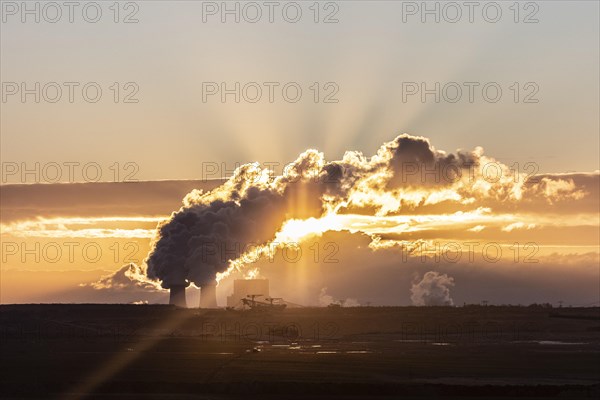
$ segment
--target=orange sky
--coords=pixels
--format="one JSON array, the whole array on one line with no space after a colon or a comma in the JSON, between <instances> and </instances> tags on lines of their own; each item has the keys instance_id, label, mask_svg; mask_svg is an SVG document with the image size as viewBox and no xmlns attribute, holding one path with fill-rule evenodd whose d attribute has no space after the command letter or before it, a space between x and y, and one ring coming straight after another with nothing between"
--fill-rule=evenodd
<instances>
[{"instance_id":1,"label":"orange sky","mask_svg":"<svg viewBox=\"0 0 600 400\"><path fill-rule=\"evenodd\" d=\"M365 301L377 294L367 290L372 284L362 285L358 276L344 290L331 277L342 272L360 275L367 262L373 275L400 273L408 286L407 270L416 273L424 268L445 269L456 275L481 266L480 272L470 278L480 285L487 274L513 278L518 285L540 285L543 290L565 292L560 296L584 303L593 293L592 289L573 291L574 286L586 287L597 277L598 243L598 173L538 176L536 183L546 178L559 183L546 186L533 197L511 203L483 196L474 203L456 201L449 189L405 188L398 196L406 198L404 206L393 212L366 212L348 204L343 209L324 217L289 221L280 228L268 252L246 259L239 272L234 270L220 283L219 297L222 301L231 289L231 279L257 274L273 279L279 289L297 302L311 304L318 300L317 292L324 287L337 287L341 297L346 290ZM111 302L144 299L163 302L165 293L134 289L95 289L88 285L132 262L141 266L149 251L157 223L179 208L183 198L190 190L200 188L210 191L223 181L154 181L156 182L16 185L3 185L2 194L2 302L89 301ZM572 286L544 286L548 276L561 277L565 273L574 280ZM367 200L383 209L393 208L382 192ZM380 296L382 304L402 304L403 298ZM365 193L356 193L357 205L366 202ZM238 248L237 257L254 248ZM531 291L519 298L536 300ZM298 258L296 242L305 249ZM388 269L395 263L403 272ZM465 292L462 296L470 301L472 296Z\"/></svg>"}]
</instances>

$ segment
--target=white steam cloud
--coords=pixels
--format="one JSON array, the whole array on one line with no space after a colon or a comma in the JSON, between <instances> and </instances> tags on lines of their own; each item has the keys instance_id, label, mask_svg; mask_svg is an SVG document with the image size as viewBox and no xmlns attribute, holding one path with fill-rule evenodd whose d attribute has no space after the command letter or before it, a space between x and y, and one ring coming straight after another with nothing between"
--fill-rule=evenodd
<instances>
[{"instance_id":1,"label":"white steam cloud","mask_svg":"<svg viewBox=\"0 0 600 400\"><path fill-rule=\"evenodd\" d=\"M455 304L450 296L450 287L454 285L454 279L445 274L440 274L434 271L428 271L420 281L413 283L411 290L411 298L413 305L420 306L450 306Z\"/></svg>"},{"instance_id":2,"label":"white steam cloud","mask_svg":"<svg viewBox=\"0 0 600 400\"><path fill-rule=\"evenodd\" d=\"M327 293L327 287L323 287L319 294L319 305L322 307L326 307L332 304L338 304L343 307L358 307L361 305L358 300L353 298L349 298L337 300L332 296Z\"/></svg>"},{"instance_id":3,"label":"white steam cloud","mask_svg":"<svg viewBox=\"0 0 600 400\"><path fill-rule=\"evenodd\" d=\"M322 153L312 149L304 152L288 167L284 175L275 175L272 170L255 164L246 164L237 169L232 177L222 185L209 191L193 190L183 199L183 206L158 226L151 250L142 267L119 271L114 279L108 278L98 286L118 285L144 274L143 286L158 283L164 288L194 284L199 287L219 280L234 270L247 267L244 257L250 248L260 249L271 245L281 237L282 229L293 227L290 222L298 222L292 239L297 239L299 228L330 230L347 230L366 233L373 239L370 249L397 245L398 241L387 241L371 230L375 218L388 219L379 223L410 228L411 220L399 225L398 219L410 215L447 213L434 221L452 223L458 220L467 221L469 216L485 217L482 210L527 211L566 203L583 202L589 197L589 189L598 186L598 172L587 176L538 176L531 179L515 173L507 166L485 155L479 146L471 151L458 151L454 154L435 149L426 138L404 134L382 145L375 155L368 157L357 151L348 151L341 160L327 162ZM427 274L415 290L415 305L440 299L451 304L448 287L452 285L452 278ZM330 218L349 215L370 218L354 228L329 224L342 219ZM504 222L505 230L532 229L534 225L512 219ZM483 221L473 220L472 232L484 230ZM575 183L576 179L587 183L582 187ZM494 222L491 215L485 224ZM432 280L427 290L428 279Z\"/></svg>"}]
</instances>

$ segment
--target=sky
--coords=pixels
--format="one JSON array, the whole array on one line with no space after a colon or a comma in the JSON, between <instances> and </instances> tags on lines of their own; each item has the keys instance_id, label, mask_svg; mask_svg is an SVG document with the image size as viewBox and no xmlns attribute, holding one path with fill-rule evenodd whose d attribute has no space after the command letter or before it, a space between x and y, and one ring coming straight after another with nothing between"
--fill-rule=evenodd
<instances>
[{"instance_id":1,"label":"sky","mask_svg":"<svg viewBox=\"0 0 600 400\"><path fill-rule=\"evenodd\" d=\"M454 277L453 303L478 302L485 296L495 303L566 302L584 305L598 300L598 273L599 67L599 4L595 1L478 2L471 15L464 3L427 2L439 15L425 13L422 2L358 1L277 3L271 14L264 3L172 1L98 2L99 9L83 1L73 12L71 23L65 6L58 11L43 2L26 2L31 9L39 8L39 23L21 8L24 3L3 1L0 33L2 200L2 271L0 302L165 301L167 294L128 277L119 291L112 274L135 263L133 271L145 273L144 261L153 248L157 224L179 209L187 192L217 188L239 165L254 162L278 175L309 148L322 152L323 163L344 160L347 150L371 157L403 133L426 138L429 148L454 154L483 154L520 188L536 186L519 199L498 201L499 196L482 196L481 190L496 190L495 182L480 179L431 191L426 182L401 192L368 185L343 198L356 208L335 211L353 217L316 223L316 230L335 222L347 230L320 233L308 239L318 242L299 262L278 261L286 267L256 266L248 269L271 279L272 291L301 304L318 304L324 287L332 297L382 305L410 303L411 285L431 270ZM476 240L521 248L517 263L510 248L497 264L484 259L433 262L403 261L400 247L425 240L442 243ZM246 269L220 281L219 300L223 304L234 277L248 276ZM323 259L329 242L338 245L339 263L325 263ZM400 207L372 194L387 192L394 199L405 197ZM401 220L405 215L435 215L428 220ZM523 263L524 254L534 249L537 263ZM427 195L411 205L408 192ZM544 185L524 182L537 175ZM276 234L281 225L274 224L268 234ZM455 216L466 212L468 223Z\"/></svg>"},{"instance_id":2,"label":"sky","mask_svg":"<svg viewBox=\"0 0 600 400\"><path fill-rule=\"evenodd\" d=\"M467 8L461 7L462 17L455 23L449 22L454 14L440 6L440 24L431 16L422 24L420 10L415 16L402 9L407 2L336 2L337 9L320 7L320 21L333 12L337 23L316 23L308 2L300 2L303 13L299 23L287 23L281 7L273 12L273 23L268 23L268 9L262 8L262 17L257 23L245 22L254 15L240 6L240 24L230 15L222 24L220 5L217 15L202 14L207 2L140 1L135 9L121 9L121 19L133 12L138 23L113 23L114 14L104 2L102 18L96 23L87 23L76 9L71 24L66 9L58 23L35 23L32 16L21 24L21 14L7 15L2 27L2 82L81 83L73 103L68 102L67 87L58 103L20 102L17 93L2 103L2 158L6 161L93 161L105 166L132 161L139 166L138 179L199 179L204 161L231 164L256 161L285 163L307 148L318 148L330 159L340 158L347 149L373 153L382 142L403 132L430 137L439 147L451 150L482 145L506 163L535 161L543 172L589 171L598 169L598 33L598 3L594 1L536 1L537 9L520 7L518 24L508 2L501 2L502 17L494 24L483 19L493 17L491 8L484 14L483 5L474 10L471 24ZM264 92L260 102L236 104L231 94L225 104L216 95L203 102L202 82L260 83ZM425 82L430 88L450 82L459 83L465 91L458 103L436 102L432 94L424 104L416 94L403 101L402 82ZM313 82L321 83L321 100L334 89L322 89L327 81L337 84L336 103L314 103ZM82 99L81 86L96 81L104 91L100 101L91 104ZM291 104L282 99L281 86L296 81L304 91L300 101ZM498 82L503 93L498 103L487 103L480 90L487 82ZM123 103L125 95L135 90L122 87L128 82L137 84L136 103ZM273 104L269 102L265 82L280 82ZM523 88L528 81L537 84L536 103L522 103L535 88ZM115 104L110 86L116 81L121 85L120 102ZM465 82L480 82L471 104ZM519 102L514 104L514 81L520 84ZM565 145L564 136L575 133L575 139ZM531 13L538 23L523 22Z\"/></svg>"}]
</instances>

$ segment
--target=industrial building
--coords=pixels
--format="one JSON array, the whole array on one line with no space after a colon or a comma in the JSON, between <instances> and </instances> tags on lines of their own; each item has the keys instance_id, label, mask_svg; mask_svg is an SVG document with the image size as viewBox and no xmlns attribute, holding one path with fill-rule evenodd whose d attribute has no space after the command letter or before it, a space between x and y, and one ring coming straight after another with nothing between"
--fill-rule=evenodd
<instances>
[{"instance_id":1,"label":"industrial building","mask_svg":"<svg viewBox=\"0 0 600 400\"><path fill-rule=\"evenodd\" d=\"M243 299L251 298L254 303L258 304L261 302L253 300L255 297L268 302L273 306L273 301L277 301L281 299L271 299L269 292L269 279L235 279L233 286L233 293L227 297L227 307L238 308L244 304ZM217 308L216 291L216 280L202 285L200 289L200 296L199 307L209 309ZM169 303L183 308L187 308L186 295L186 285L173 285L170 289L170 298Z\"/></svg>"}]
</instances>

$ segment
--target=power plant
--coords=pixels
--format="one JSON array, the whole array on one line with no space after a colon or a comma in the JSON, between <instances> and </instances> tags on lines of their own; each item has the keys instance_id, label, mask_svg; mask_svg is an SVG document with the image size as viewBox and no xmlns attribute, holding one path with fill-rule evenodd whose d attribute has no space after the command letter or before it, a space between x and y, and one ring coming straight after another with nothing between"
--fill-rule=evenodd
<instances>
[{"instance_id":1,"label":"power plant","mask_svg":"<svg viewBox=\"0 0 600 400\"><path fill-rule=\"evenodd\" d=\"M236 279L233 283L233 293L227 297L227 308L229 309L250 307L248 308L285 308L286 306L281 298L271 298L269 294L269 279ZM217 281L210 281L212 282L202 285L200 289L199 308L208 309L213 309L218 308L216 296ZM187 308L186 293L186 287L189 285L171 285L169 304L184 308Z\"/></svg>"},{"instance_id":2,"label":"power plant","mask_svg":"<svg viewBox=\"0 0 600 400\"><path fill-rule=\"evenodd\" d=\"M217 308L216 291L217 284L216 281L211 282L211 283L201 286L199 306L201 308L205 308L212 309Z\"/></svg>"},{"instance_id":3,"label":"power plant","mask_svg":"<svg viewBox=\"0 0 600 400\"><path fill-rule=\"evenodd\" d=\"M216 291L216 281L203 285L200 289L200 295L199 308L217 308ZM186 287L189 285L172 285L170 288L170 295L169 304L174 305L178 307L187 308L186 293Z\"/></svg>"},{"instance_id":4,"label":"power plant","mask_svg":"<svg viewBox=\"0 0 600 400\"><path fill-rule=\"evenodd\" d=\"M185 290L187 285L172 285L170 288L170 295L169 304L185 308L187 307Z\"/></svg>"}]
</instances>

